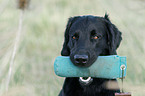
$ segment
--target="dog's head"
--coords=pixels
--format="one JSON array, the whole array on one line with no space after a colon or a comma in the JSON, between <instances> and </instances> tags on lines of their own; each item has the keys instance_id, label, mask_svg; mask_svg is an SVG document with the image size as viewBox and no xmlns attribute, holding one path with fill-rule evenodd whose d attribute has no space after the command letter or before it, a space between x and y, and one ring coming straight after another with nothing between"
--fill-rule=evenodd
<instances>
[{"instance_id":1,"label":"dog's head","mask_svg":"<svg viewBox=\"0 0 145 96\"><path fill-rule=\"evenodd\" d=\"M111 23L108 17L108 15L106 15L103 17L92 16L88 15L90 16L78 16L70 18L67 25L65 32L65 38L62 51L61 50L61 55L64 56L70 56L70 58L74 65L85 67L87 67L93 64L96 60L98 56L103 55L116 55L116 50L119 46L122 39L121 36L121 32L117 29L115 25Z\"/></svg>"}]
</instances>

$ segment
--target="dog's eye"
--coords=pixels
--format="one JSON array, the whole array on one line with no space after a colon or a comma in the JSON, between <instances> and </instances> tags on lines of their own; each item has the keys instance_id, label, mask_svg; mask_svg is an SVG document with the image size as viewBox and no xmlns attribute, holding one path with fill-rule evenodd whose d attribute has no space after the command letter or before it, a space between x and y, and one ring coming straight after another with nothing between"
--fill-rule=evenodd
<instances>
[{"instance_id":1,"label":"dog's eye","mask_svg":"<svg viewBox=\"0 0 145 96\"><path fill-rule=\"evenodd\" d=\"M75 40L79 38L78 34L76 34L72 36L72 39Z\"/></svg>"},{"instance_id":2,"label":"dog's eye","mask_svg":"<svg viewBox=\"0 0 145 96\"><path fill-rule=\"evenodd\" d=\"M96 40L100 38L102 36L95 35L91 37L93 38L92 39Z\"/></svg>"},{"instance_id":3,"label":"dog's eye","mask_svg":"<svg viewBox=\"0 0 145 96\"><path fill-rule=\"evenodd\" d=\"M95 40L99 38L98 36L93 36L93 40L94 38Z\"/></svg>"},{"instance_id":4,"label":"dog's eye","mask_svg":"<svg viewBox=\"0 0 145 96\"><path fill-rule=\"evenodd\" d=\"M76 36L72 36L72 37L75 41L76 37Z\"/></svg>"},{"instance_id":5,"label":"dog's eye","mask_svg":"<svg viewBox=\"0 0 145 96\"><path fill-rule=\"evenodd\" d=\"M91 33L91 39L94 39L95 40L99 38L99 37L96 32L96 30L92 30Z\"/></svg>"}]
</instances>

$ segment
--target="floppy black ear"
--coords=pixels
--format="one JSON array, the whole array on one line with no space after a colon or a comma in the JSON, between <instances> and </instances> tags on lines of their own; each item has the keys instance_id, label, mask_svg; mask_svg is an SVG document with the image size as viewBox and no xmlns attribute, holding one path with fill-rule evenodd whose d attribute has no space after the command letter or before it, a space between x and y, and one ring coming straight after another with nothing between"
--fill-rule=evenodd
<instances>
[{"instance_id":1,"label":"floppy black ear","mask_svg":"<svg viewBox=\"0 0 145 96\"><path fill-rule=\"evenodd\" d=\"M121 33L114 24L113 25L109 19L107 14L105 14L104 19L105 17L106 21L108 32L107 31L108 35L108 39L109 49L110 55L116 55L116 53L117 55L116 50L119 46L122 39L121 34Z\"/></svg>"},{"instance_id":2,"label":"floppy black ear","mask_svg":"<svg viewBox=\"0 0 145 96\"><path fill-rule=\"evenodd\" d=\"M74 22L79 16L75 17L73 17L69 18L65 31L64 42L63 47L61 53L62 56L69 56L70 54L70 48L68 47L69 37L69 32L70 28Z\"/></svg>"}]
</instances>

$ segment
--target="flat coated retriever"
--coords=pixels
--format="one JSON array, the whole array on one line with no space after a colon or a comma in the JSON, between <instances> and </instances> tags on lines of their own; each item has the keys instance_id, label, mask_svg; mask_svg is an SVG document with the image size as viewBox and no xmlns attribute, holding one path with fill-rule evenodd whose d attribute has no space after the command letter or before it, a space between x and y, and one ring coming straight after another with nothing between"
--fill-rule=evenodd
<instances>
[{"instance_id":1,"label":"flat coated retriever","mask_svg":"<svg viewBox=\"0 0 145 96\"><path fill-rule=\"evenodd\" d=\"M61 50L61 55L64 56L70 56L71 60L72 61L74 65L81 67L88 67L92 65L97 59L98 56L114 55L118 54L116 52L116 50L119 46L122 39L121 34L121 33L114 24L113 25L109 19L107 14L106 13L104 17L93 16L89 15L85 16L77 16L70 18L66 27L65 34L65 38L62 51ZM111 81L118 82L114 79L109 79L97 78L93 78L93 82L90 84L86 86L85 84L84 86L79 82L79 78L75 77L77 78L66 78L62 89L59 95L60 96L115 96L114 93L116 92L120 92L119 88L117 89L110 89L105 86L106 82Z\"/></svg>"}]
</instances>

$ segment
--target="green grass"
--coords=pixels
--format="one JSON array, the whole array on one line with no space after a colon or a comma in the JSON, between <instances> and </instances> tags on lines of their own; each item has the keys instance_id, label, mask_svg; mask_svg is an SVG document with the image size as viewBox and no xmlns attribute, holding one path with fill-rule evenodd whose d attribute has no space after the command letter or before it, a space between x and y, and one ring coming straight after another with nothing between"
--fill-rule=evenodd
<instances>
[{"instance_id":1,"label":"green grass","mask_svg":"<svg viewBox=\"0 0 145 96\"><path fill-rule=\"evenodd\" d=\"M15 0L10 0L8 4L0 15L0 96L57 96L62 86L64 78L61 78L55 75L53 69L53 64L55 57L59 55L62 47L64 32L67 21L69 17L79 15L96 15L103 16L107 12L109 13L111 21L119 28L123 35L123 40L118 50L118 54L122 56L127 56L128 64L127 77L126 77L124 86L126 91L132 92L133 96L143 96L145 93L145 62L144 64L145 56L145 31L145 23L144 19L145 15L145 1L143 0L97 0L45 0L41 1L39 0L35 0L31 1L29 9L25 11L24 16L23 29L21 37L19 49L18 48L13 68L13 72L8 92L5 91L5 85L8 73L8 70L14 41L18 26L19 13L20 13L16 6ZM5 0L0 0L0 8L4 1Z\"/></svg>"}]
</instances>

